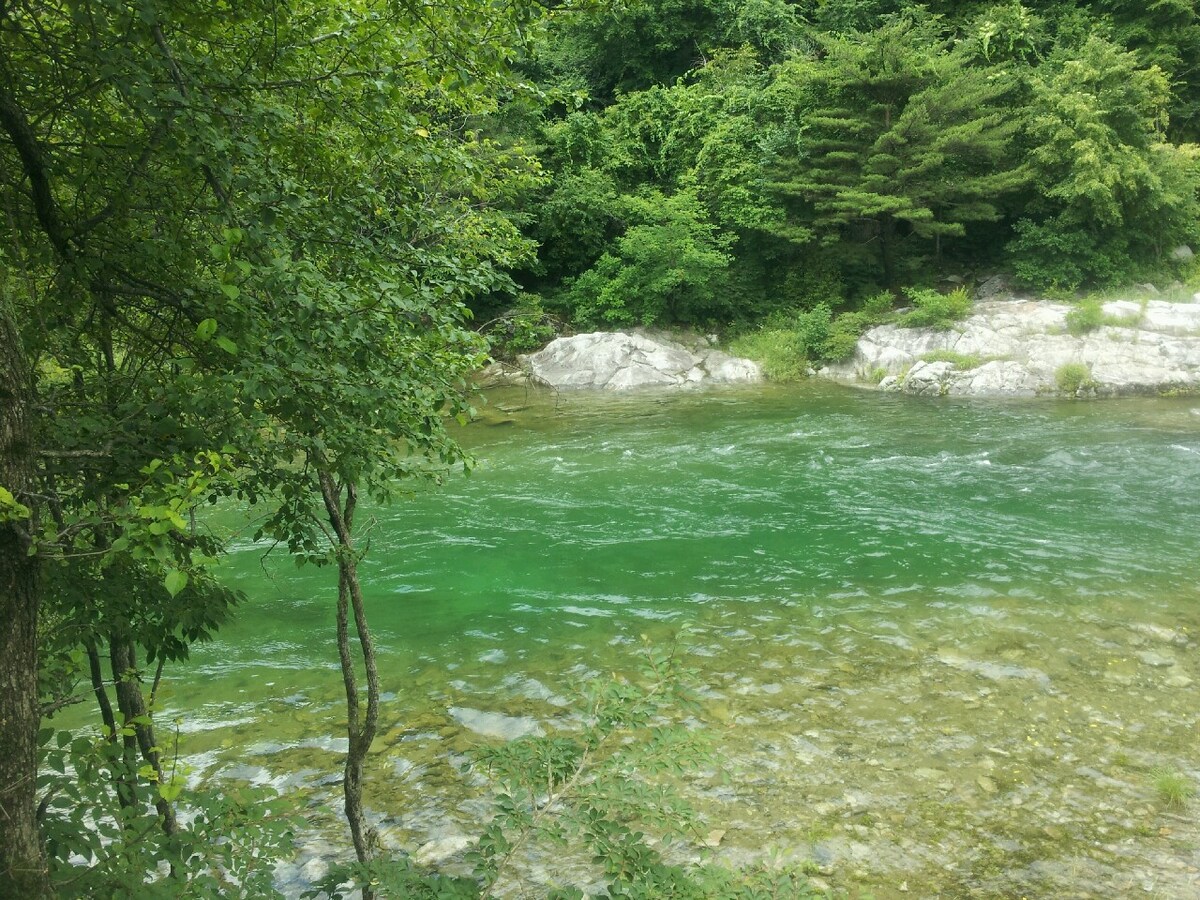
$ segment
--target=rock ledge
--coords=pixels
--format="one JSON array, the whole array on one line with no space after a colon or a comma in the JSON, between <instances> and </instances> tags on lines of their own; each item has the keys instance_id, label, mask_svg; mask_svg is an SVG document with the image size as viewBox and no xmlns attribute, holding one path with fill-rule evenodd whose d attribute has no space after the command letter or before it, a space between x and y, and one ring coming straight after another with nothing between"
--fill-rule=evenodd
<instances>
[{"instance_id":1,"label":"rock ledge","mask_svg":"<svg viewBox=\"0 0 1200 900\"><path fill-rule=\"evenodd\" d=\"M620 390L643 387L677 387L712 384L755 383L762 380L761 368L755 362L730 356L716 348L712 339L688 334L671 334L638 330L631 332L598 332L558 338L536 353L522 359L523 366L534 380L557 388Z\"/></svg>"},{"instance_id":2,"label":"rock ledge","mask_svg":"<svg viewBox=\"0 0 1200 900\"><path fill-rule=\"evenodd\" d=\"M1059 376L1068 365L1084 377L1069 393L1092 396L1156 395L1200 392L1200 303L1174 303L1153 299L1143 302L1123 300L1106 303L1103 311L1122 325L1106 325L1083 335L1068 334L1065 318L1072 306L1040 300L1008 299L978 302L971 315L952 329L902 328L892 324L873 327L861 337L852 360L823 368L818 375L840 381L876 384L883 390L935 396L1030 396L1065 392ZM937 359L952 354L961 355L962 361Z\"/></svg>"}]
</instances>

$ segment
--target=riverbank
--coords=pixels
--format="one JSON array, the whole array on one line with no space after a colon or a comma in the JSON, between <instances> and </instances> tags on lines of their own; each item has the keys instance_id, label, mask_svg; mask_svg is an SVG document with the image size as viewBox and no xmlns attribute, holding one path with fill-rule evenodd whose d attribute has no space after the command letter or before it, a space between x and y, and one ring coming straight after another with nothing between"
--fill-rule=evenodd
<instances>
[{"instance_id":1,"label":"riverbank","mask_svg":"<svg viewBox=\"0 0 1200 900\"><path fill-rule=\"evenodd\" d=\"M1149 296L1122 298L1080 305L1009 295L977 301L963 320L945 328L905 327L898 322L876 325L862 335L849 359L809 370L816 377L880 390L928 396L1071 397L1176 396L1200 393L1200 302L1174 302ZM560 389L596 389L614 391L648 387L669 388L761 382L765 376L759 362L730 355L719 348L716 337L681 331L635 329L617 332L597 332L557 338L536 353L518 358L517 366L493 366L483 373L482 384L529 383Z\"/></svg>"},{"instance_id":2,"label":"riverbank","mask_svg":"<svg viewBox=\"0 0 1200 900\"><path fill-rule=\"evenodd\" d=\"M861 337L851 359L819 369L818 376L844 382L873 385L882 390L934 396L997 396L1030 397L1049 394L1094 397L1145 395L1170 396L1200 392L1200 303L1178 303L1152 299L1118 299L1094 306L1093 322L1081 321L1077 306L1036 299L1009 298L977 302L967 318L947 329L907 328L888 323L871 328Z\"/></svg>"}]
</instances>

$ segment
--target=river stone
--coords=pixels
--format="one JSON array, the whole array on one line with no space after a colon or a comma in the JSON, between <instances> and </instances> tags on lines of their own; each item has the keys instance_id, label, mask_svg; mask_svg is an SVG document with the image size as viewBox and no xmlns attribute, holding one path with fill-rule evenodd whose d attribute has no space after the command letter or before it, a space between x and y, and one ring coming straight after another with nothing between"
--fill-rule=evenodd
<instances>
[{"instance_id":1,"label":"river stone","mask_svg":"<svg viewBox=\"0 0 1200 900\"><path fill-rule=\"evenodd\" d=\"M415 859L418 864L429 866L440 864L473 845L473 840L464 835L451 835L428 842L415 853Z\"/></svg>"},{"instance_id":2,"label":"river stone","mask_svg":"<svg viewBox=\"0 0 1200 900\"><path fill-rule=\"evenodd\" d=\"M927 396L941 396L947 392L947 379L955 367L953 363L947 362L926 362L922 361L915 364L909 372L902 389L906 393Z\"/></svg>"},{"instance_id":3,"label":"river stone","mask_svg":"<svg viewBox=\"0 0 1200 900\"><path fill-rule=\"evenodd\" d=\"M1014 361L1002 361L996 360L956 375L952 388L948 386L956 395L971 396L992 396L997 395L1020 396L1035 396L1040 386L1039 381L1028 368Z\"/></svg>"},{"instance_id":4,"label":"river stone","mask_svg":"<svg viewBox=\"0 0 1200 900\"><path fill-rule=\"evenodd\" d=\"M1200 391L1200 305L1160 300L1113 300L1103 306L1104 312L1118 322L1078 336L1066 330L1066 318L1073 306L1040 300L1008 299L977 302L967 318L948 329L902 328L895 324L876 326L861 336L852 359L821 369L821 376L844 381L877 381L879 389L934 396L1030 396L1041 393L1057 394L1056 373L1065 364L1084 364L1098 396L1174 393ZM929 362L926 356L945 351L984 358L984 365L963 369L951 362Z\"/></svg>"},{"instance_id":5,"label":"river stone","mask_svg":"<svg viewBox=\"0 0 1200 900\"><path fill-rule=\"evenodd\" d=\"M1012 289L1004 275L993 275L981 283L976 291L976 298L981 301L991 300L1012 295Z\"/></svg>"},{"instance_id":6,"label":"river stone","mask_svg":"<svg viewBox=\"0 0 1200 900\"><path fill-rule=\"evenodd\" d=\"M328 863L323 859L319 857L313 857L300 867L300 877L309 885L314 884L324 878L328 872Z\"/></svg>"},{"instance_id":7,"label":"river stone","mask_svg":"<svg viewBox=\"0 0 1200 900\"><path fill-rule=\"evenodd\" d=\"M1172 260L1180 262L1190 262L1194 257L1194 252L1190 246L1185 245L1181 245L1174 248L1171 252L1170 256Z\"/></svg>"},{"instance_id":8,"label":"river stone","mask_svg":"<svg viewBox=\"0 0 1200 900\"><path fill-rule=\"evenodd\" d=\"M1174 658L1154 651L1144 651L1137 654L1138 658L1148 666L1165 668L1174 666L1176 662Z\"/></svg>"},{"instance_id":9,"label":"river stone","mask_svg":"<svg viewBox=\"0 0 1200 900\"><path fill-rule=\"evenodd\" d=\"M463 707L449 707L448 712L451 717L462 726L480 735L505 740L511 740L529 735L541 737L544 733L536 720L525 716L510 716L499 713L482 711Z\"/></svg>"},{"instance_id":10,"label":"river stone","mask_svg":"<svg viewBox=\"0 0 1200 900\"><path fill-rule=\"evenodd\" d=\"M631 333L619 332L598 332L555 339L539 352L528 357L529 370L536 380L557 388L592 388L619 390L642 387L674 387L701 384L755 383L762 380L761 368L752 361L733 357L709 345L707 339L636 331Z\"/></svg>"}]
</instances>

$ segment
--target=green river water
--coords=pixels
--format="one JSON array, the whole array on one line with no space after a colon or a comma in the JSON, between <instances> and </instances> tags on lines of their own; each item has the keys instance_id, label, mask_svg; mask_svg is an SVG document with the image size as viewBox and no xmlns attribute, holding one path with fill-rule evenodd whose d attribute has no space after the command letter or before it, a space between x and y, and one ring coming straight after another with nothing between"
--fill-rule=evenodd
<instances>
[{"instance_id":1,"label":"green river water","mask_svg":"<svg viewBox=\"0 0 1200 900\"><path fill-rule=\"evenodd\" d=\"M812 860L820 880L853 897L1200 897L1200 800L1171 808L1154 790L1154 770L1168 768L1200 785L1200 650L1200 410L1193 399L1089 403L930 401L808 385L665 395L493 394L485 417L461 433L479 463L474 473L376 513L364 575L386 692L379 739L369 767L368 802L385 844L452 859L487 807L486 789L458 768L470 747L567 721L571 691L581 677L631 669L641 635L665 642L679 634L705 681L703 725L715 731L731 777L726 783L697 776L687 787L722 838L715 857L739 865L771 849L788 861ZM163 721L181 718L181 748L201 777L246 778L311 797L314 830L305 853L280 876L291 888L320 870L331 847L343 852L335 805L345 732L331 616L336 582L328 570L302 569L246 541L223 575L249 596L235 623L171 677Z\"/></svg>"}]
</instances>

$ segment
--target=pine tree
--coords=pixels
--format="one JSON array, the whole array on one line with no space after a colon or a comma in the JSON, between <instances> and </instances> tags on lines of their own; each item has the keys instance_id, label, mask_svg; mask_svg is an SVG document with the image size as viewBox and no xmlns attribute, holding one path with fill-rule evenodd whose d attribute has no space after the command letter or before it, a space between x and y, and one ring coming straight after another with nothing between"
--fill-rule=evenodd
<instances>
[{"instance_id":1,"label":"pine tree","mask_svg":"<svg viewBox=\"0 0 1200 900\"><path fill-rule=\"evenodd\" d=\"M824 56L793 64L790 71L782 70L779 85L795 91L796 156L779 160L776 190L802 202L815 232L828 242L855 236L875 246L883 280L890 287L898 287L900 244L909 237L923 239L935 255L940 255L942 238L963 236L969 223L999 219L998 199L1028 183L1028 170L1011 160L1010 146L1020 120L1003 109L1000 102L1016 88L1016 78L1000 69L972 66L967 56L955 52L939 33L938 21L902 19L869 34L824 38Z\"/></svg>"}]
</instances>

